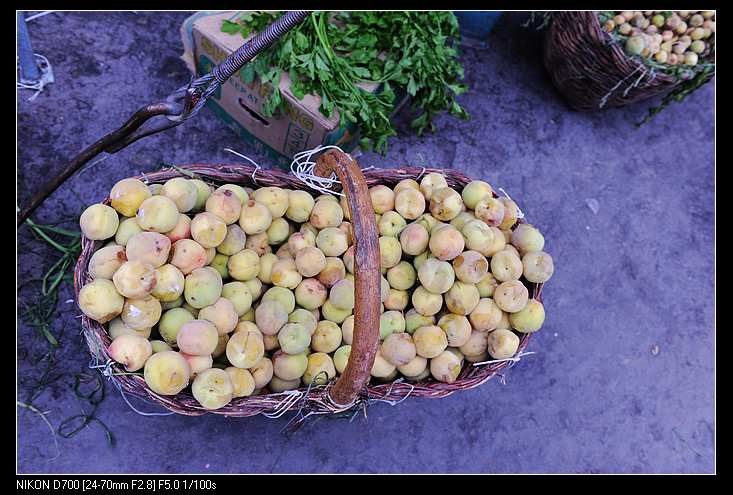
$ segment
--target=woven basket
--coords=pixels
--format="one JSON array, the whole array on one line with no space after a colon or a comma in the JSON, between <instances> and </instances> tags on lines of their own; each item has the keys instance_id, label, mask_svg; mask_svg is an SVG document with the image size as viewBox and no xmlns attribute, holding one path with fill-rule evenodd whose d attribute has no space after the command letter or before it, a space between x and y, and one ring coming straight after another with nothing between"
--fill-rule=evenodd
<instances>
[{"instance_id":1,"label":"woven basket","mask_svg":"<svg viewBox=\"0 0 733 495\"><path fill-rule=\"evenodd\" d=\"M208 413L239 417L261 414L277 418L292 409L311 414L343 413L357 411L374 400L395 403L408 397L442 398L460 390L470 389L484 383L513 362L507 361L475 366L467 362L456 381L450 384L436 381L431 378L415 383L400 381L370 384L370 371L379 343L379 299L374 296L374 287L380 287L378 236L368 187L378 184L393 186L402 179L418 179L426 173L437 172L444 174L449 185L460 191L471 179L456 171L416 168L360 170L356 162L343 152L328 152L317 158L316 173L325 177L335 171L343 185L349 205L354 233L355 255L355 321L351 356L341 377L325 385L291 391L236 398L224 407L213 411L204 409L187 390L175 396L162 396L153 392L139 374L126 374L124 368L110 360L108 350L111 341L104 326L82 315L83 332L93 358L99 363L108 363L108 376L122 391L145 399L180 414L196 416ZM275 186L312 191L292 174L277 170L256 168L248 165L192 165L167 169L137 177L149 183L162 183L170 178L194 175L212 185L232 183L253 187ZM82 286L91 280L88 274L88 263L94 251L102 246L103 241L93 241L83 238L82 251L74 270L74 281L77 297ZM531 297L540 299L542 284L526 283ZM526 348L532 334L522 334L517 355Z\"/></svg>"},{"instance_id":2,"label":"woven basket","mask_svg":"<svg viewBox=\"0 0 733 495\"><path fill-rule=\"evenodd\" d=\"M583 12L571 11L553 13L544 44L544 64L554 84L571 108L581 111L591 111L611 107L620 107L670 91L683 81L675 76L653 71L638 60L626 54L622 46L617 43L608 32L603 31L596 12Z\"/></svg>"}]
</instances>

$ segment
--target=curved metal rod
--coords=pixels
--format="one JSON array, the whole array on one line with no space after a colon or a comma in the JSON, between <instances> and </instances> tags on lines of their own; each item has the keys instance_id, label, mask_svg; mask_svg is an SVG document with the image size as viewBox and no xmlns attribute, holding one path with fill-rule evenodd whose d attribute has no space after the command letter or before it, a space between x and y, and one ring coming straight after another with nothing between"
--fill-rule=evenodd
<instances>
[{"instance_id":1,"label":"curved metal rod","mask_svg":"<svg viewBox=\"0 0 733 495\"><path fill-rule=\"evenodd\" d=\"M33 197L28 205L20 211L17 221L19 227L37 207L64 182L87 162L104 151L114 153L142 138L171 128L181 124L198 113L208 99L218 87L259 53L269 47L287 32L308 17L310 11L288 11L270 25L244 44L228 57L210 73L190 83L187 87L179 88L163 103L147 105L136 112L123 126L100 139L77 154L62 172ZM168 115L168 122L138 130L147 120L159 115Z\"/></svg>"}]
</instances>

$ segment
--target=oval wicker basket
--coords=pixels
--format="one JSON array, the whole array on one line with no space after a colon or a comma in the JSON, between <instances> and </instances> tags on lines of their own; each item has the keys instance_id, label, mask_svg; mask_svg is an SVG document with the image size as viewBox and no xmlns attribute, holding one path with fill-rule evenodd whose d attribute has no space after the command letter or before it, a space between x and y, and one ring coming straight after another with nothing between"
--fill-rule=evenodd
<instances>
[{"instance_id":1,"label":"oval wicker basket","mask_svg":"<svg viewBox=\"0 0 733 495\"><path fill-rule=\"evenodd\" d=\"M141 375L126 373L123 367L109 359L108 350L111 341L104 326L82 314L83 332L93 358L99 363L107 363L108 371L107 375L121 390L183 415L200 415L208 413L239 417L261 414L271 417L279 417L289 410L318 414L340 413L355 411L375 400L395 403L408 397L442 398L460 390L470 389L482 384L513 362L506 361L475 366L467 362L457 380L450 384L436 381L431 378L415 383L399 381L384 383L369 383L369 373L379 342L379 301L373 297L359 297L360 282L369 279L369 265L372 278L379 277L378 244L363 243L359 246L358 219L352 214L356 250L355 261L360 270L355 270L356 300L354 338L349 366L340 378L325 385L291 391L236 398L222 408L215 410L204 409L193 397L188 389L176 396L160 396L149 388ZM213 185L232 183L253 187L276 186L314 192L293 175L283 171L238 165L194 165L167 169L137 177L149 183L160 183L175 177L194 175ZM374 216L366 187L378 184L393 186L402 179L417 179L426 173L437 172L444 174L450 186L460 191L471 179L453 170L414 168L388 169L369 169L362 172L357 168L346 174L339 174L345 189L351 212L357 211L355 207L356 196L360 196L371 212L368 219L374 226ZM77 297L82 286L91 280L88 274L88 263L94 251L103 245L103 241L93 241L83 238L81 254L74 269L74 284ZM346 397L353 390L353 400L336 402L332 393L338 385L347 390ZM533 284L525 281L531 297L540 299L542 284ZM525 349L532 334L522 334L517 355ZM361 373L348 373L353 361L361 361ZM361 186L351 187L355 175L363 178ZM364 306L370 306L377 313L364 315ZM361 294L373 294L373 286L361 289L368 291ZM368 257L377 263L370 265L364 262ZM372 321L358 326L361 317L362 322Z\"/></svg>"},{"instance_id":2,"label":"oval wicker basket","mask_svg":"<svg viewBox=\"0 0 733 495\"><path fill-rule=\"evenodd\" d=\"M591 111L611 107L620 107L670 91L683 81L675 76L651 70L638 60L627 55L622 47L602 28L596 12L569 11L553 13L546 35L544 47L544 64L555 86L571 108L581 111Z\"/></svg>"}]
</instances>

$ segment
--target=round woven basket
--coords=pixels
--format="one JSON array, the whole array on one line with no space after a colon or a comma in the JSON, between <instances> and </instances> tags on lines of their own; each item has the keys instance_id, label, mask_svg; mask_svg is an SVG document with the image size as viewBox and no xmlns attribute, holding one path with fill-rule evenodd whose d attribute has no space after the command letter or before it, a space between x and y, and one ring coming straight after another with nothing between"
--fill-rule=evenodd
<instances>
[{"instance_id":1,"label":"round woven basket","mask_svg":"<svg viewBox=\"0 0 733 495\"><path fill-rule=\"evenodd\" d=\"M513 362L507 361L477 365L467 362L455 383L444 383L431 379L412 383L399 380L387 383L371 383L369 374L379 342L379 298L374 296L374 288L380 285L379 254L374 214L368 194L368 187L378 184L393 186L402 179L418 179L426 173L437 172L444 174L449 185L459 191L472 179L452 170L412 168L360 170L355 160L342 153L329 154L336 158L319 173L322 155L316 165L316 174L321 175L335 171L341 181L349 206L354 231L356 307L354 312L355 320L351 357L343 374L328 384L279 393L271 393L233 399L228 405L216 410L207 410L196 401L188 389L174 396L161 396L150 390L140 373L126 373L123 367L109 359L108 350L111 340L104 326L82 315L83 332L93 358L98 363L107 363L106 375L125 393L132 394L183 415L200 415L208 413L239 417L261 414L277 418L291 409L312 414L342 413L357 410L375 400L395 403L408 397L441 398L458 391L480 386ZM227 164L223 165L194 165L167 169L136 177L148 183L162 183L171 178L192 175L212 185L232 183L253 187L277 186L314 192L292 174L277 170ZM74 282L77 298L81 288L89 281L88 266L91 255L104 243L83 238L81 254L75 266ZM540 299L542 284L534 284L524 281L532 298ZM531 334L522 334L517 356L527 347Z\"/></svg>"},{"instance_id":2,"label":"round woven basket","mask_svg":"<svg viewBox=\"0 0 733 495\"><path fill-rule=\"evenodd\" d=\"M683 81L675 76L651 70L637 59L628 56L608 32L603 31L596 12L553 12L544 44L544 64L554 84L571 108L581 111L591 111L611 107L620 107L670 91Z\"/></svg>"}]
</instances>

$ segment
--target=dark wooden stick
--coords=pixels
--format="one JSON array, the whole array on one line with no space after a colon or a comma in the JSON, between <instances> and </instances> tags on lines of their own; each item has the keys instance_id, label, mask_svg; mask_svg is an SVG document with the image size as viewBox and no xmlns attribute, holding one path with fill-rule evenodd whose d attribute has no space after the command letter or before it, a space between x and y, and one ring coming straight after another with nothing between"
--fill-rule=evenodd
<instances>
[{"instance_id":1,"label":"dark wooden stick","mask_svg":"<svg viewBox=\"0 0 733 495\"><path fill-rule=\"evenodd\" d=\"M166 115L171 113L171 105L167 103L159 103L145 106L139 110L126 122L118 129L106 135L77 154L68 165L64 168L60 174L50 179L43 189L34 195L28 205L20 211L17 221L17 226L21 225L37 207L73 174L89 161L125 137L145 123L150 118L159 115Z\"/></svg>"},{"instance_id":2,"label":"dark wooden stick","mask_svg":"<svg viewBox=\"0 0 733 495\"><path fill-rule=\"evenodd\" d=\"M366 181L356 161L344 153L337 150L330 150L317 158L314 173L319 176L328 177L334 171L341 182L348 204L354 235L355 258L354 263L355 290L354 331L351 353L345 370L330 391L330 398L338 405L351 405L358 395L367 385L379 343L380 305L381 276L380 267L380 254L375 216Z\"/></svg>"}]
</instances>

